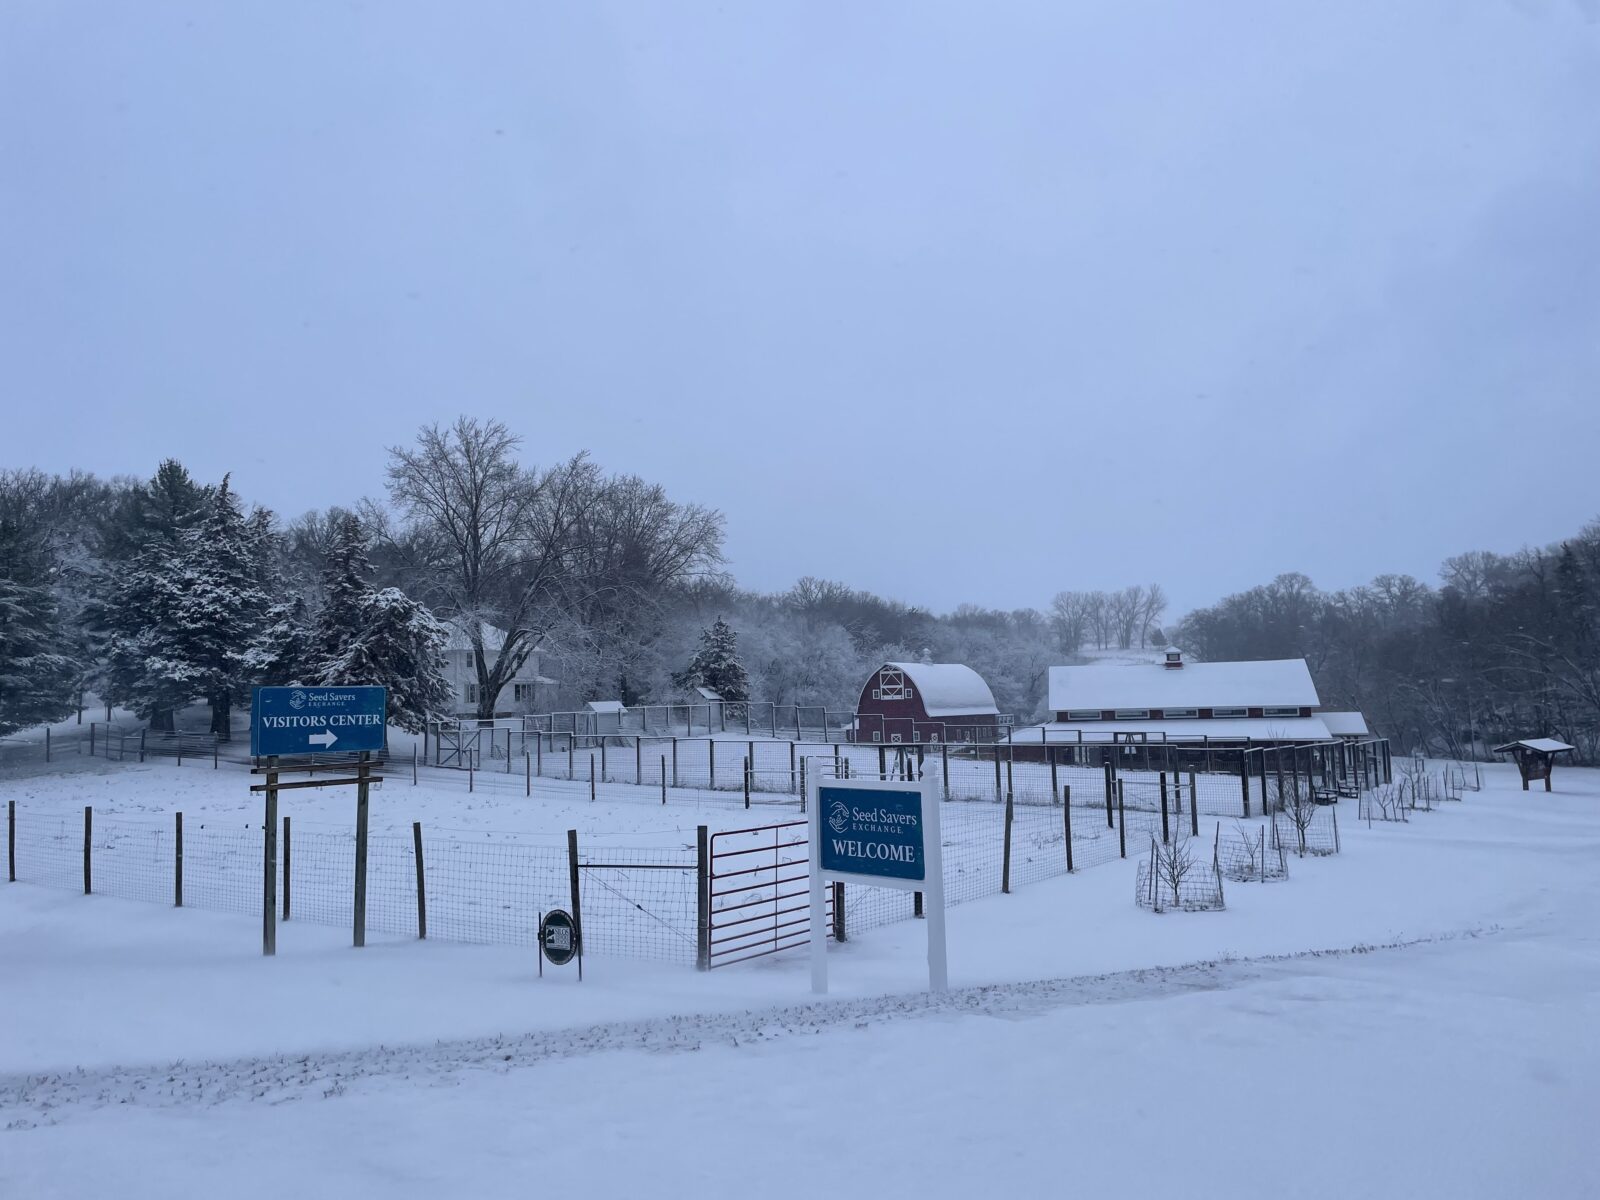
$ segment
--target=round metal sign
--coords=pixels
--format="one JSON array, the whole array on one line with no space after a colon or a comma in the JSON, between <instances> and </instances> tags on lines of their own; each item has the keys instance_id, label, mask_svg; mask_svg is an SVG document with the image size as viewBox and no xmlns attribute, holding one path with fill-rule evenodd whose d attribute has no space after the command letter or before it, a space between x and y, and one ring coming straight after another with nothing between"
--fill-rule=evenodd
<instances>
[{"instance_id":1,"label":"round metal sign","mask_svg":"<svg viewBox=\"0 0 1600 1200\"><path fill-rule=\"evenodd\" d=\"M576 957L579 949L579 934L573 918L565 910L556 909L545 913L539 929L539 942L544 958L552 964L558 966L566 965Z\"/></svg>"}]
</instances>

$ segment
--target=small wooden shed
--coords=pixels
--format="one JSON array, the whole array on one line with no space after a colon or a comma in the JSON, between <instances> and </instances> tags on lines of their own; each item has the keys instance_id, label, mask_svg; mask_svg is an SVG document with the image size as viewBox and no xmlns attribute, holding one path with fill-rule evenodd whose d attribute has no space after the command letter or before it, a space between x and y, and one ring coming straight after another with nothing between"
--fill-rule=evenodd
<instances>
[{"instance_id":1,"label":"small wooden shed","mask_svg":"<svg viewBox=\"0 0 1600 1200\"><path fill-rule=\"evenodd\" d=\"M1530 781L1543 779L1546 792L1551 791L1551 776L1555 757L1560 754L1573 752L1576 747L1550 738L1522 739L1521 740L1494 747L1495 754L1510 754L1517 764L1522 781L1523 790L1529 790Z\"/></svg>"}]
</instances>

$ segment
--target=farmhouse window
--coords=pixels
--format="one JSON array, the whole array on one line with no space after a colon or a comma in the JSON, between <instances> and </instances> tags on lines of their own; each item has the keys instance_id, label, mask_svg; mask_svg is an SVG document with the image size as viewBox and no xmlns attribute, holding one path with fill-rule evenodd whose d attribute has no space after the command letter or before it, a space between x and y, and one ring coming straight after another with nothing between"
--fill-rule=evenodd
<instances>
[{"instance_id":1,"label":"farmhouse window","mask_svg":"<svg viewBox=\"0 0 1600 1200\"><path fill-rule=\"evenodd\" d=\"M478 701L478 685L470 683L463 686L464 702L468 704L476 704Z\"/></svg>"},{"instance_id":2,"label":"farmhouse window","mask_svg":"<svg viewBox=\"0 0 1600 1200\"><path fill-rule=\"evenodd\" d=\"M534 685L530 683L517 683L513 685L514 689L514 699L518 702L531 702L534 698Z\"/></svg>"},{"instance_id":3,"label":"farmhouse window","mask_svg":"<svg viewBox=\"0 0 1600 1200\"><path fill-rule=\"evenodd\" d=\"M1198 715L1198 710L1193 708L1169 708L1163 710L1164 718L1196 718Z\"/></svg>"},{"instance_id":4,"label":"farmhouse window","mask_svg":"<svg viewBox=\"0 0 1600 1200\"><path fill-rule=\"evenodd\" d=\"M1141 720L1149 718L1149 709L1118 709L1114 711L1116 719L1123 720Z\"/></svg>"},{"instance_id":5,"label":"farmhouse window","mask_svg":"<svg viewBox=\"0 0 1600 1200\"><path fill-rule=\"evenodd\" d=\"M1214 718L1243 718L1247 716L1247 709L1240 707L1230 707L1226 708L1212 708L1212 714Z\"/></svg>"},{"instance_id":6,"label":"farmhouse window","mask_svg":"<svg viewBox=\"0 0 1600 1200\"><path fill-rule=\"evenodd\" d=\"M1300 713L1299 707L1281 707L1269 707L1263 708L1263 713L1264 717L1298 717Z\"/></svg>"},{"instance_id":7,"label":"farmhouse window","mask_svg":"<svg viewBox=\"0 0 1600 1200\"><path fill-rule=\"evenodd\" d=\"M1088 721L1101 719L1101 710L1088 710L1080 709L1078 710L1068 710L1066 715L1068 720L1077 721Z\"/></svg>"}]
</instances>

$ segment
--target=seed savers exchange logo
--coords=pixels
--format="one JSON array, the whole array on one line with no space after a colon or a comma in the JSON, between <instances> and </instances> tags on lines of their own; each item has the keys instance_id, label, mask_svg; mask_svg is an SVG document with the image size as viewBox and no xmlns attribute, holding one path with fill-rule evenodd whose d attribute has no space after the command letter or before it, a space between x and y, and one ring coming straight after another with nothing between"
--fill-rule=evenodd
<instances>
[{"instance_id":1,"label":"seed savers exchange logo","mask_svg":"<svg viewBox=\"0 0 1600 1200\"><path fill-rule=\"evenodd\" d=\"M305 692L297 689L292 692L289 698L289 704L291 708L298 711L305 706L307 698Z\"/></svg>"},{"instance_id":2,"label":"seed savers exchange logo","mask_svg":"<svg viewBox=\"0 0 1600 1200\"><path fill-rule=\"evenodd\" d=\"M850 820L850 810L848 805L841 801L835 801L831 806L829 812L829 826L836 833L843 834L849 826Z\"/></svg>"}]
</instances>

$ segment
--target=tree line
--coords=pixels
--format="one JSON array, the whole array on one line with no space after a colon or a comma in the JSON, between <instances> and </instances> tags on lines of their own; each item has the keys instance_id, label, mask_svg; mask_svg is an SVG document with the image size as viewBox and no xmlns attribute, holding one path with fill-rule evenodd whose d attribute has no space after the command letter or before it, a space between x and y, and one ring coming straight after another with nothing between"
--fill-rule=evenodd
<instances>
[{"instance_id":1,"label":"tree line","mask_svg":"<svg viewBox=\"0 0 1600 1200\"><path fill-rule=\"evenodd\" d=\"M1393 739L1400 749L1456 756L1481 755L1493 745L1529 736L1554 736L1577 747L1582 760L1595 761L1600 744L1600 521L1592 521L1570 539L1508 555L1472 551L1446 560L1436 587L1406 575L1381 574L1368 585L1324 593L1302 574L1288 574L1188 615L1174 630L1177 642L1205 659L1306 657L1326 706L1362 710L1378 732Z\"/></svg>"},{"instance_id":2,"label":"tree line","mask_svg":"<svg viewBox=\"0 0 1600 1200\"><path fill-rule=\"evenodd\" d=\"M1474 552L1446 561L1437 588L1406 576L1380 576L1368 586L1325 594L1302 575L1286 575L1168 624L1162 585L1059 592L1045 609L994 610L964 605L945 615L833 581L805 577L780 594L742 590L725 568L722 514L669 496L658 483L607 472L583 454L542 467L525 464L519 437L499 422L460 418L390 450L384 495L285 519L239 498L228 479L198 482L176 461L163 462L149 480L0 472L0 733L68 716L88 691L166 729L194 702L209 706L211 728L224 738L253 684L381 682L390 688L394 721L407 729L463 707L443 679L446 652L464 654L476 686L476 715L492 716L505 685L538 655L542 708L576 708L592 698L632 704L684 701L696 684L779 704L851 709L864 678L883 661L967 662L989 681L1001 709L1027 721L1045 713L1050 665L1178 643L1198 659L1307 657L1326 703L1357 708L1400 745L1456 754L1529 733L1562 736L1593 758L1600 696L1600 521L1556 546L1505 556Z\"/></svg>"}]
</instances>

